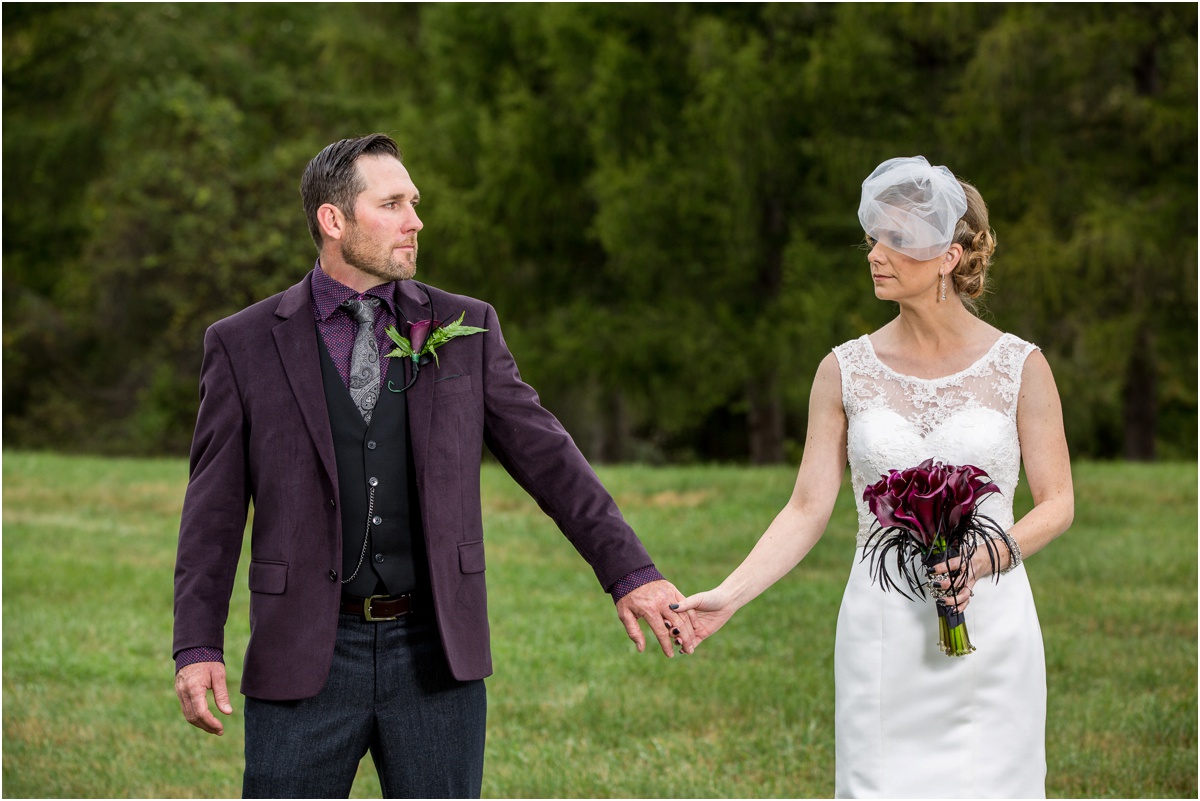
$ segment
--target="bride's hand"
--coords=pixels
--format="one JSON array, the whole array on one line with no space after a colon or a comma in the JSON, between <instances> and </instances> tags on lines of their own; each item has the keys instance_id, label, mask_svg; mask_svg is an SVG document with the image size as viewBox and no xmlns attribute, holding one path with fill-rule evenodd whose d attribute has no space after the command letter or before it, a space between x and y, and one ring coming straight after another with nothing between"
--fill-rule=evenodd
<instances>
[{"instance_id":1,"label":"bride's hand","mask_svg":"<svg viewBox=\"0 0 1200 801\"><path fill-rule=\"evenodd\" d=\"M676 612L690 612L693 625L693 632L700 642L717 632L732 616L738 610L725 593L717 589L690 595L677 605L672 607Z\"/></svg>"},{"instance_id":2,"label":"bride's hand","mask_svg":"<svg viewBox=\"0 0 1200 801\"><path fill-rule=\"evenodd\" d=\"M963 564L961 557L956 557L937 563L930 568L930 584L934 597L941 599L944 604L961 612L968 606L973 595L973 588L979 578L990 573L990 565L986 554L977 550L972 561L968 563L965 576L960 576L959 571ZM956 590L956 594L943 594Z\"/></svg>"}]
</instances>

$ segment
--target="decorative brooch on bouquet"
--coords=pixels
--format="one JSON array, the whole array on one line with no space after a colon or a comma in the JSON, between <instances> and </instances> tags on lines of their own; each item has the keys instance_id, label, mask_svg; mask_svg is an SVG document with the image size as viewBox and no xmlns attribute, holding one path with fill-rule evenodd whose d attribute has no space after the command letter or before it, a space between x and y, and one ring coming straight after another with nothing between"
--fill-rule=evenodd
<instances>
[{"instance_id":1,"label":"decorative brooch on bouquet","mask_svg":"<svg viewBox=\"0 0 1200 801\"><path fill-rule=\"evenodd\" d=\"M420 321L411 324L409 338L402 336L395 326L389 326L384 330L397 347L385 357L411 358L413 367L411 379L402 389L395 389L390 380L387 387L390 391L400 393L412 386L418 375L422 356L431 355L436 363L440 366L436 349L454 338L486 332L487 329L463 325L465 310L456 321L445 326L441 326L441 321L432 319Z\"/></svg>"},{"instance_id":2,"label":"decorative brooch on bouquet","mask_svg":"<svg viewBox=\"0 0 1200 801\"><path fill-rule=\"evenodd\" d=\"M980 547L984 548L990 560L993 575L998 580L1000 548L1004 546L1015 561L1007 535L992 519L979 513L978 506L986 496L1000 491L983 470L971 465L954 466L928 459L917 466L902 470L891 470L877 483L866 488L863 495L877 521L864 548L863 560L869 560L873 582L877 581L883 590L894 588L906 597L910 597L888 573L886 562L894 558L897 571L914 593L922 595L932 572L927 572L923 581L915 564L918 555L927 571L937 564L961 557L959 569L945 574L951 588L933 592L944 599L957 595L965 583L966 569ZM944 600L938 602L939 646L948 656L963 656L975 650L968 637L964 614Z\"/></svg>"}]
</instances>

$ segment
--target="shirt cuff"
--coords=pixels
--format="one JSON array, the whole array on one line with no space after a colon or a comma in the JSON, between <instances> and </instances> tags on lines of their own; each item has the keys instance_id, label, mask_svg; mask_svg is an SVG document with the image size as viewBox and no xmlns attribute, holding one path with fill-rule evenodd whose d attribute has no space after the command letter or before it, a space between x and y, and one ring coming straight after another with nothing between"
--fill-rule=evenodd
<instances>
[{"instance_id":1,"label":"shirt cuff","mask_svg":"<svg viewBox=\"0 0 1200 801\"><path fill-rule=\"evenodd\" d=\"M632 571L612 585L608 590L615 603L632 591L650 582L665 579L653 564Z\"/></svg>"},{"instance_id":2,"label":"shirt cuff","mask_svg":"<svg viewBox=\"0 0 1200 801\"><path fill-rule=\"evenodd\" d=\"M207 647L194 647L181 650L175 657L176 673L183 667L192 664L202 662L217 662L224 663L222 649Z\"/></svg>"}]
</instances>

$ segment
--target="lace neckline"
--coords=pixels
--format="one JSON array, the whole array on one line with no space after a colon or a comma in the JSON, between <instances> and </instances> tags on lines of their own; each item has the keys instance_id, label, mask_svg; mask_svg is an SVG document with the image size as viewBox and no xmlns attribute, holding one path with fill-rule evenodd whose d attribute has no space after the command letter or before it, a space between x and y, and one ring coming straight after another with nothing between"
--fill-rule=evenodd
<instances>
[{"instance_id":1,"label":"lace neckline","mask_svg":"<svg viewBox=\"0 0 1200 801\"><path fill-rule=\"evenodd\" d=\"M902 373L892 368L881 360L877 354L868 334L861 336L866 352L877 365L893 377L904 382L919 382L930 384L953 381L971 373L990 360L1000 346L1011 334L1002 333L982 356L965 368L949 375L931 378L922 378Z\"/></svg>"}]
</instances>

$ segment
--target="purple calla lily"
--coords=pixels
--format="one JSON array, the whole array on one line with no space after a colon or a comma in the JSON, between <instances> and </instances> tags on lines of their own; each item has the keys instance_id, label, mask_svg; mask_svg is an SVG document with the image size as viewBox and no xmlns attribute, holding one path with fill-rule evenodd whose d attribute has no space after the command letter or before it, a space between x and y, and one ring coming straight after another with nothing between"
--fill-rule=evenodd
<instances>
[{"instance_id":1,"label":"purple calla lily","mask_svg":"<svg viewBox=\"0 0 1200 801\"><path fill-rule=\"evenodd\" d=\"M963 519L969 516L983 498L992 493L999 492L998 486L993 482L988 481L986 474L973 467L974 473L965 466L952 475L948 484L950 497L950 507L947 514L947 524L952 531L958 528Z\"/></svg>"},{"instance_id":2,"label":"purple calla lily","mask_svg":"<svg viewBox=\"0 0 1200 801\"><path fill-rule=\"evenodd\" d=\"M412 323L409 337L414 360L418 359L431 331L435 329L441 324L440 321L430 319Z\"/></svg>"}]
</instances>

